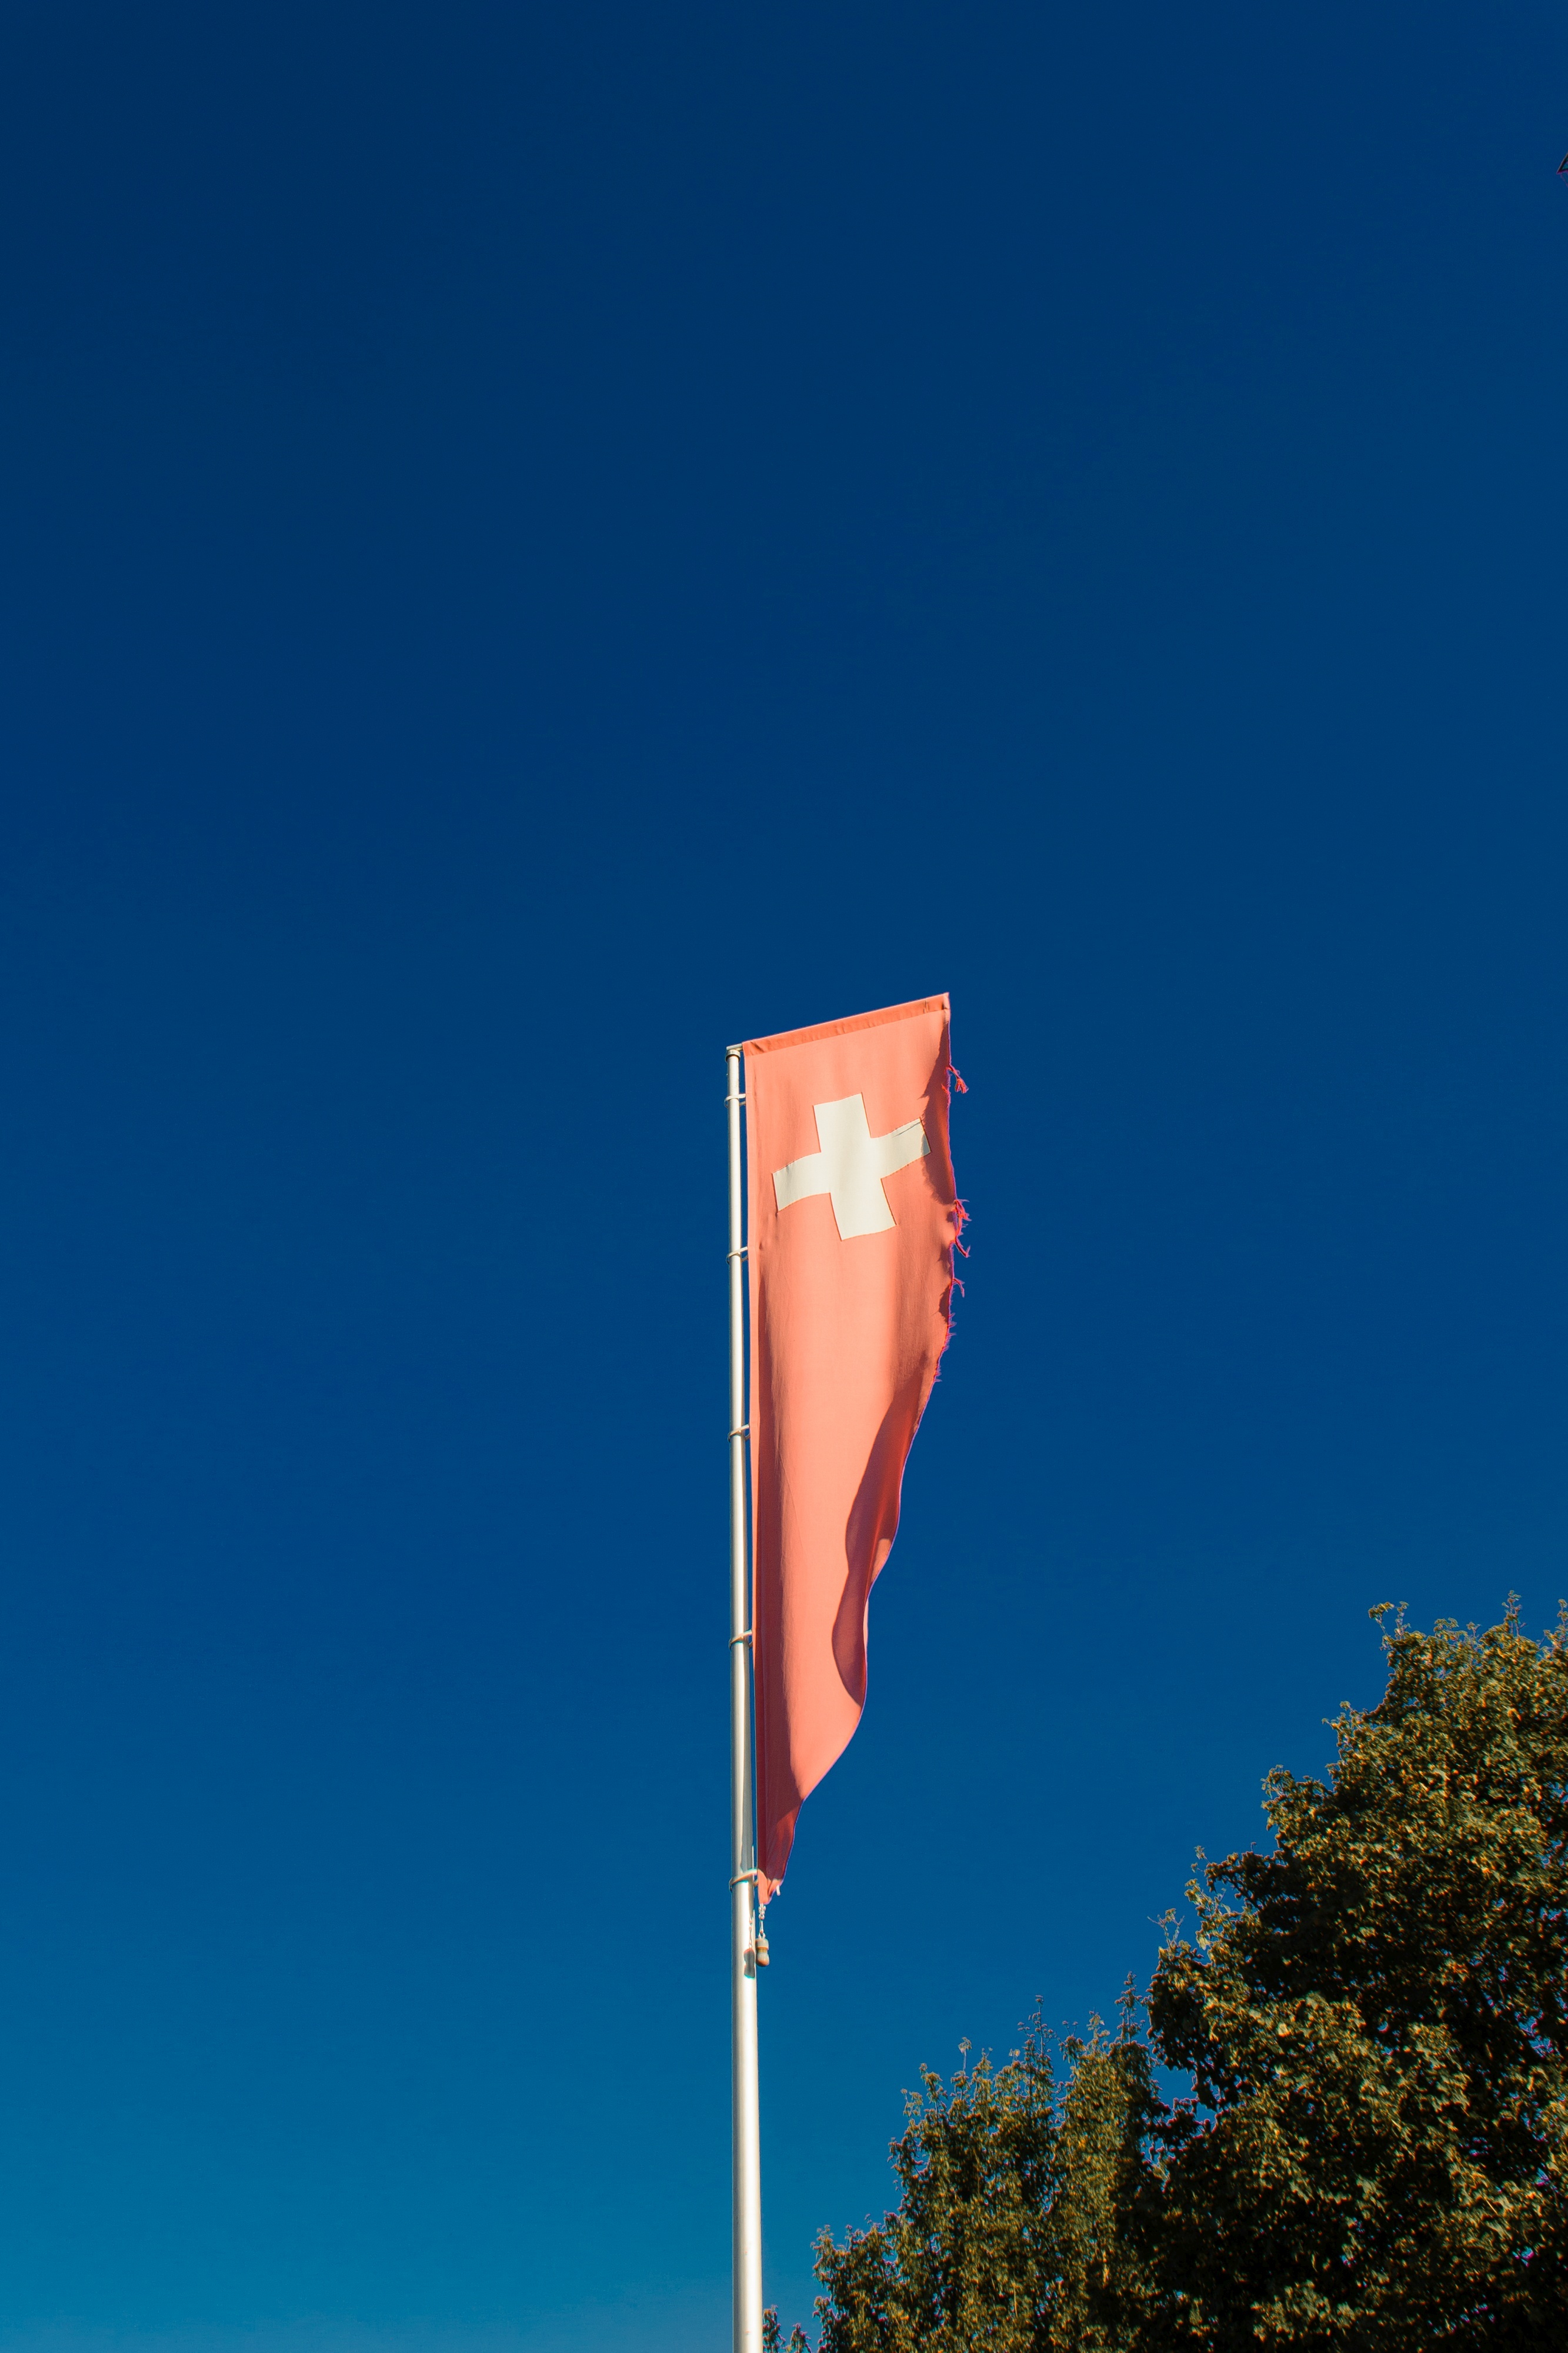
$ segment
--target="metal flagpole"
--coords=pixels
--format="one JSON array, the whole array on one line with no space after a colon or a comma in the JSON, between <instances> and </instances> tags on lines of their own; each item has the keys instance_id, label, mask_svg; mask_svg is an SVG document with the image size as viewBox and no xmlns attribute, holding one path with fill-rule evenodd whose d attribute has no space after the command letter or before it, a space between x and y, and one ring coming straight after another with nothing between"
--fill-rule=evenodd
<instances>
[{"instance_id":1,"label":"metal flagpole","mask_svg":"<svg viewBox=\"0 0 1568 2353\"><path fill-rule=\"evenodd\" d=\"M742 1157L742 1056L740 1046L727 1048L729 1200L731 1624L730 1648L731 1839L731 1913L732 2062L732 2254L734 2353L763 2353L763 2295L756 1979L757 1921L752 1728L752 1683L746 1501L748 1454L744 1372L744 1253Z\"/></svg>"}]
</instances>

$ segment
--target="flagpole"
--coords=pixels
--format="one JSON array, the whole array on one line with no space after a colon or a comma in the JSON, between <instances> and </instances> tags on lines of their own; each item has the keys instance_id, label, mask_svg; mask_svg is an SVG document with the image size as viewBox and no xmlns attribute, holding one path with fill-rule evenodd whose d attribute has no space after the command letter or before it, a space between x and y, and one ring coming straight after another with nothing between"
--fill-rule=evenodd
<instances>
[{"instance_id":1,"label":"flagpole","mask_svg":"<svg viewBox=\"0 0 1568 2353\"><path fill-rule=\"evenodd\" d=\"M745 1272L742 1149L742 1056L740 1046L727 1048L729 1178L731 1682L731 1949L732 2065L732 2231L733 2353L763 2353L762 2243L756 1983L756 1880L753 1811L751 1628L746 1512L748 1440L745 1395L744 1330Z\"/></svg>"}]
</instances>

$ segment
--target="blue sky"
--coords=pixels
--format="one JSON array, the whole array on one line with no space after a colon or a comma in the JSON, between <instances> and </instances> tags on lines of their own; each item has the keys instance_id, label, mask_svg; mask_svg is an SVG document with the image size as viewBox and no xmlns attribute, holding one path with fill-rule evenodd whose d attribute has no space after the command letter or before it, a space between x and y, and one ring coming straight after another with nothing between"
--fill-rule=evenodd
<instances>
[{"instance_id":1,"label":"blue sky","mask_svg":"<svg viewBox=\"0 0 1568 2353\"><path fill-rule=\"evenodd\" d=\"M873 1612L870 1701L858 1741L805 1811L762 1993L769 2294L805 2313L812 2233L880 2211L902 2085L1028 2011L1080 2022L1148 1968L1193 1856L1252 1840L1264 1771L1325 1760L1324 1717L1379 1689L1371 1604L1486 1619L1515 1588L1537 1626L1568 1588L1565 657L1568 34L1549 7L820 7L17 4L0 75L0 2353L718 2353L727 2336L723 1044L945 987L954 996L956 1166L973 1216L967 1292Z\"/></svg>"}]
</instances>

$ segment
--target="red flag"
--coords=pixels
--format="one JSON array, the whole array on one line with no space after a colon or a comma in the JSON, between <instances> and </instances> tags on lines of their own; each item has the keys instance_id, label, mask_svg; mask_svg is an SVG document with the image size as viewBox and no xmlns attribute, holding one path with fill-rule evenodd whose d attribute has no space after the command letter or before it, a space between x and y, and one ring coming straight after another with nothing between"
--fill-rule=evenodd
<instances>
[{"instance_id":1,"label":"red flag","mask_svg":"<svg viewBox=\"0 0 1568 2353\"><path fill-rule=\"evenodd\" d=\"M949 1006L946 995L748 1043L745 1050L750 1209L751 1390L758 1861L764 1902L783 1878L801 1804L853 1736L865 1702L868 1594L896 1535L903 1468L949 1335L955 1246L962 1223L948 1148Z\"/></svg>"}]
</instances>

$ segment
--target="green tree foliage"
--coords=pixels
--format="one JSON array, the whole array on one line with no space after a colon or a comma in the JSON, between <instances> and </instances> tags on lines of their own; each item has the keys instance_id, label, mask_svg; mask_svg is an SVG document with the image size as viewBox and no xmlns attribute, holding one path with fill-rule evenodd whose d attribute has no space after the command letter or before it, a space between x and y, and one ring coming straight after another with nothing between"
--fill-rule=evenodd
<instances>
[{"instance_id":1,"label":"green tree foliage","mask_svg":"<svg viewBox=\"0 0 1568 2353\"><path fill-rule=\"evenodd\" d=\"M1442 1623L1429 1635L1397 1627L1388 1638L1389 1685L1378 1709L1337 1719L1337 1758L1328 1784L1275 1772L1265 1796L1276 1852L1237 1855L1204 1873L1194 1938L1168 1941L1150 1988L1150 2026L1161 2059L1191 2075L1194 2096L1167 2125L1163 2240L1172 2339L1200 2345L1382 2348L1559 2346L1568 2342L1568 1659L1562 1630L1543 1647L1523 1637L1514 1611L1484 1634Z\"/></svg>"},{"instance_id":2,"label":"green tree foliage","mask_svg":"<svg viewBox=\"0 0 1568 2353\"><path fill-rule=\"evenodd\" d=\"M1388 1686L1379 1707L1336 1720L1337 1756L1327 1782L1272 1773L1264 1799L1275 1845L1206 1866L1189 1892L1192 1932L1169 1929L1147 1998L1148 2041L1130 1995L1117 2032L1061 2044L1059 2072L1038 2025L1003 2067L981 2059L946 2083L927 2070L892 2153L900 2201L879 2226L818 2242L820 2353L1174 2353L1174 2348L1345 2348L1345 2353L1568 2346L1568 1627L1539 1645L1522 1634L1514 1609L1497 1628L1387 1633ZM1153 2086L1154 2061L1191 2085L1168 2105Z\"/></svg>"},{"instance_id":3,"label":"green tree foliage","mask_svg":"<svg viewBox=\"0 0 1568 2353\"><path fill-rule=\"evenodd\" d=\"M984 2055L947 2083L929 2069L907 2105L906 2129L890 2151L901 2198L881 2225L849 2234L841 2247L825 2232L817 2247L822 2353L961 2353L981 2345L998 2353L1033 2353L1039 2348L1121 2348L1149 2303L1147 2271L1116 2222L1152 2179L1143 2147L1162 2110L1150 2084L1148 2051L1137 2036L1134 2003L1127 2000L1121 2033L1064 2042L1065 2084L1058 2088L1050 2042L1037 2022L1005 2064L994 2070Z\"/></svg>"}]
</instances>

